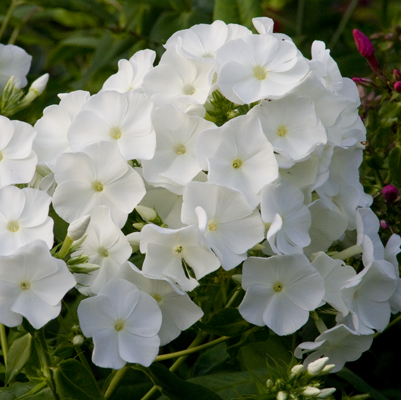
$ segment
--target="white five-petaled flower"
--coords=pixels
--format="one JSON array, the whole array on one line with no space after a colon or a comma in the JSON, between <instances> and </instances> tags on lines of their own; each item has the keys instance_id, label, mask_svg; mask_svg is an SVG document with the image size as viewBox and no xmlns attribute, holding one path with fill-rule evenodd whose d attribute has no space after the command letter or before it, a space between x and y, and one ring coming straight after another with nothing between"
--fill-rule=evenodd
<instances>
[{"instance_id":1,"label":"white five-petaled flower","mask_svg":"<svg viewBox=\"0 0 401 400\"><path fill-rule=\"evenodd\" d=\"M239 311L245 320L259 326L267 326L280 335L288 335L294 333L306 323L309 317L309 312L315 309L320 303L324 294L324 282L320 275L303 254L276 256L268 258L259 258L251 257L246 260L243 267L242 285L246 293L242 303L239 307Z\"/></svg>"},{"instance_id":2,"label":"white five-petaled flower","mask_svg":"<svg viewBox=\"0 0 401 400\"><path fill-rule=\"evenodd\" d=\"M61 301L64 296L75 284L75 280L63 260L56 259L51 256L46 243L41 240L37 240L19 248L16 252L7 256L0 256L0 322L11 327L21 324L24 316L35 329L39 329L52 319L56 318L59 314L61 309Z\"/></svg>"},{"instance_id":3,"label":"white five-petaled flower","mask_svg":"<svg viewBox=\"0 0 401 400\"><path fill-rule=\"evenodd\" d=\"M87 337L93 337L94 349L92 356L93 363L101 367L107 368L120 369L128 362L149 366L158 355L160 340L158 334L162 321L162 315L155 299L146 293L141 291L133 284L123 279L112 279L100 292L97 296L82 300L78 307L78 316L83 334Z\"/></svg>"},{"instance_id":4,"label":"white five-petaled flower","mask_svg":"<svg viewBox=\"0 0 401 400\"><path fill-rule=\"evenodd\" d=\"M53 245L53 220L48 216L51 197L45 192L35 189L28 188L20 189L14 186L8 186L0 190L0 255L8 255L15 251L20 247L41 238L46 244L49 250Z\"/></svg>"},{"instance_id":5,"label":"white five-petaled flower","mask_svg":"<svg viewBox=\"0 0 401 400\"><path fill-rule=\"evenodd\" d=\"M55 170L55 179L58 184L53 197L53 204L56 211L63 219L70 223L83 216L89 214L99 205L104 205L110 208L113 219L120 228L125 224L128 215L145 195L145 189L143 181L137 172L125 162L115 145L108 142L100 142L86 147L80 152L63 154L58 158Z\"/></svg>"}]
</instances>

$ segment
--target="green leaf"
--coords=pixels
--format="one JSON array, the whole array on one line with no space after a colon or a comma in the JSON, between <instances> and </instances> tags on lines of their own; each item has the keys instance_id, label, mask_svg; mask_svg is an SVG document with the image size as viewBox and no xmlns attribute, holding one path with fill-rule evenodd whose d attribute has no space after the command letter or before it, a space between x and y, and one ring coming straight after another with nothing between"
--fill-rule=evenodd
<instances>
[{"instance_id":1,"label":"green leaf","mask_svg":"<svg viewBox=\"0 0 401 400\"><path fill-rule=\"evenodd\" d=\"M392 181L396 186L400 187L401 185L401 173L400 175L401 167L401 146L397 145L390 151L389 156L389 168L391 176Z\"/></svg>"},{"instance_id":2,"label":"green leaf","mask_svg":"<svg viewBox=\"0 0 401 400\"><path fill-rule=\"evenodd\" d=\"M215 392L225 400L231 400L237 398L237 394L248 395L253 393L257 393L257 388L255 384L254 375L265 382L267 375L267 369L265 368L260 370L255 370L251 373L247 371L241 372L220 373L211 375L207 375L200 377L191 378L189 381L207 387Z\"/></svg>"},{"instance_id":3,"label":"green leaf","mask_svg":"<svg viewBox=\"0 0 401 400\"><path fill-rule=\"evenodd\" d=\"M30 382L26 382L22 383L21 382L17 382L12 385L6 388L0 389L0 400L14 400L28 392L32 389L35 385Z\"/></svg>"},{"instance_id":4,"label":"green leaf","mask_svg":"<svg viewBox=\"0 0 401 400\"><path fill-rule=\"evenodd\" d=\"M31 334L27 333L25 335L15 340L12 344L9 350L8 359L8 363L5 376L6 384L18 374L28 362L31 356L32 352L32 338Z\"/></svg>"},{"instance_id":5,"label":"green leaf","mask_svg":"<svg viewBox=\"0 0 401 400\"><path fill-rule=\"evenodd\" d=\"M232 23L239 24L240 22L239 12L237 2L232 0L216 0L214 7L213 20L222 20L227 24Z\"/></svg>"},{"instance_id":6,"label":"green leaf","mask_svg":"<svg viewBox=\"0 0 401 400\"><path fill-rule=\"evenodd\" d=\"M255 30L252 23L252 18L261 17L263 14L259 0L237 0L238 7L240 20L240 23L250 29Z\"/></svg>"},{"instance_id":7,"label":"green leaf","mask_svg":"<svg viewBox=\"0 0 401 400\"><path fill-rule=\"evenodd\" d=\"M54 396L50 388L47 388L35 394L24 397L20 400L54 400ZM15 399L18 400L18 399L19 398Z\"/></svg>"},{"instance_id":8,"label":"green leaf","mask_svg":"<svg viewBox=\"0 0 401 400\"><path fill-rule=\"evenodd\" d=\"M94 379L89 371L79 362L73 359L68 359L70 360L61 361L56 369L54 370L53 375L56 386L56 390L60 397L83 400L102 400L103 398L98 388Z\"/></svg>"},{"instance_id":9,"label":"green leaf","mask_svg":"<svg viewBox=\"0 0 401 400\"><path fill-rule=\"evenodd\" d=\"M225 343L221 343L208 349L202 353L198 358L194 365L194 373L193 371L194 376L200 376L205 375L214 368L221 364L229 358L229 356L227 352Z\"/></svg>"},{"instance_id":10,"label":"green leaf","mask_svg":"<svg viewBox=\"0 0 401 400\"><path fill-rule=\"evenodd\" d=\"M74 350L74 345L70 342L62 342L61 344L57 346L57 347L54 351L53 355L58 357L62 359L66 359L70 357L72 354Z\"/></svg>"},{"instance_id":11,"label":"green leaf","mask_svg":"<svg viewBox=\"0 0 401 400\"><path fill-rule=\"evenodd\" d=\"M201 330L208 333L215 334L221 336L235 336L240 334L247 330L251 325L244 320L236 308L224 308L213 314L209 321L206 323L198 322L197 325Z\"/></svg>"},{"instance_id":12,"label":"green leaf","mask_svg":"<svg viewBox=\"0 0 401 400\"><path fill-rule=\"evenodd\" d=\"M344 367L341 371L337 372L337 376L345 380L353 385L355 389L363 393L369 393L371 397L375 400L390 400L379 392L374 389L360 377L350 370L348 368Z\"/></svg>"},{"instance_id":13,"label":"green leaf","mask_svg":"<svg viewBox=\"0 0 401 400\"><path fill-rule=\"evenodd\" d=\"M153 363L150 367L146 368L139 365L133 366L133 368L141 370L150 377L155 385L158 386L159 390L171 400L189 400L187 399L196 400L223 400L220 396L206 387L183 380L179 378L160 363Z\"/></svg>"}]
</instances>

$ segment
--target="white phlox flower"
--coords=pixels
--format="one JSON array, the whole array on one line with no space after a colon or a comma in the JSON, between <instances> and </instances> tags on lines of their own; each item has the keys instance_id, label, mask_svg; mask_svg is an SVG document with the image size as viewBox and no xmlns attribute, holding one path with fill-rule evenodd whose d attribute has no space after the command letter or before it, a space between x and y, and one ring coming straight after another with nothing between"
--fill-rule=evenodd
<instances>
[{"instance_id":1,"label":"white phlox flower","mask_svg":"<svg viewBox=\"0 0 401 400\"><path fill-rule=\"evenodd\" d=\"M310 245L304 248L304 253L308 256L319 251L327 251L332 243L343 235L348 225L348 220L340 213L336 211L334 206L326 203L322 200L318 199L309 204L308 208L311 214L312 221L309 233L311 240Z\"/></svg>"},{"instance_id":2,"label":"white phlox flower","mask_svg":"<svg viewBox=\"0 0 401 400\"><path fill-rule=\"evenodd\" d=\"M218 257L224 269L229 270L235 267L247 258L247 251L264 238L264 227L258 210L253 211L248 204L245 197L237 190L220 186L210 183L189 182L184 190L181 218L184 224L198 224L200 229L207 244Z\"/></svg>"},{"instance_id":3,"label":"white phlox flower","mask_svg":"<svg viewBox=\"0 0 401 400\"><path fill-rule=\"evenodd\" d=\"M195 149L196 138L203 130L215 127L213 123L205 120L197 116L190 116L178 110L177 108L170 104L157 108L152 115L153 126L155 127L157 142L155 154L151 160L142 162L143 172L144 178L151 184L165 181L175 185L183 186L194 178L197 174L201 172L201 168L196 158Z\"/></svg>"},{"instance_id":4,"label":"white phlox flower","mask_svg":"<svg viewBox=\"0 0 401 400\"><path fill-rule=\"evenodd\" d=\"M244 36L251 35L251 31L248 29L240 25L230 24L226 25L223 21L218 20L210 24L198 24L188 29L179 31L175 33L169 38L164 46L167 50L171 49L175 49L177 53L186 58L200 59L209 58L215 59L216 51L227 41L239 38Z\"/></svg>"},{"instance_id":5,"label":"white phlox flower","mask_svg":"<svg viewBox=\"0 0 401 400\"><path fill-rule=\"evenodd\" d=\"M262 131L259 119L246 116L240 116L228 122L219 128L205 130L198 136L196 147L197 158L203 170L208 170L208 181L220 185L237 189L243 193L253 209L260 203L260 192L263 186L276 180L278 176L278 166L273 152L273 148Z\"/></svg>"},{"instance_id":6,"label":"white phlox flower","mask_svg":"<svg viewBox=\"0 0 401 400\"><path fill-rule=\"evenodd\" d=\"M159 350L160 340L157 334L162 322L162 315L155 299L140 290L133 284L123 279L112 279L100 292L97 296L85 299L80 302L77 311L81 329L85 336L93 338L94 346L92 360L95 365L105 368L121 369L128 362L149 366L155 359Z\"/></svg>"},{"instance_id":7,"label":"white phlox flower","mask_svg":"<svg viewBox=\"0 0 401 400\"><path fill-rule=\"evenodd\" d=\"M101 91L110 90L114 90L123 93L133 90L140 92L143 92L141 85L142 85L143 78L150 69L152 69L156 54L153 50L145 49L147 50L141 50L135 53L129 60L121 59L118 63L118 72L107 79L104 84Z\"/></svg>"},{"instance_id":8,"label":"white phlox flower","mask_svg":"<svg viewBox=\"0 0 401 400\"><path fill-rule=\"evenodd\" d=\"M156 145L156 139L151 120L151 113L153 109L153 103L141 93L134 92L120 93L116 91L103 91L91 97L83 106L72 122L68 130L68 137L72 151L80 151L85 146L102 141L112 142L119 150L125 160L140 159L149 159L153 157Z\"/></svg>"},{"instance_id":9,"label":"white phlox flower","mask_svg":"<svg viewBox=\"0 0 401 400\"><path fill-rule=\"evenodd\" d=\"M49 250L53 245L53 220L48 216L51 197L45 192L35 189L28 188L20 189L14 186L8 186L0 190L0 255L7 255L12 253L22 246L39 239L44 240Z\"/></svg>"},{"instance_id":10,"label":"white phlox flower","mask_svg":"<svg viewBox=\"0 0 401 400\"><path fill-rule=\"evenodd\" d=\"M290 160L298 161L303 159L314 151L317 146L326 144L327 140L326 130L317 117L311 97L291 95L275 100L266 100L251 110L249 114L260 118L263 132L277 153Z\"/></svg>"},{"instance_id":11,"label":"white phlox flower","mask_svg":"<svg viewBox=\"0 0 401 400\"><path fill-rule=\"evenodd\" d=\"M311 213L304 204L304 196L299 188L289 183L285 181L267 185L262 189L261 204L261 211L262 219L267 225L267 239L273 251L277 254L287 254L302 253L302 249L310 244L311 240L308 232L311 226Z\"/></svg>"},{"instance_id":12,"label":"white phlox flower","mask_svg":"<svg viewBox=\"0 0 401 400\"><path fill-rule=\"evenodd\" d=\"M365 335L361 335L344 325L338 325L327 330L317 337L314 342L305 342L300 344L295 350L294 355L298 358L302 358L304 353L313 352L303 361L305 366L323 356L329 357L329 363L336 366L330 371L333 373L340 371L346 362L354 361L360 358L363 352L369 349L373 340L373 334Z\"/></svg>"},{"instance_id":13,"label":"white phlox flower","mask_svg":"<svg viewBox=\"0 0 401 400\"><path fill-rule=\"evenodd\" d=\"M83 105L90 97L90 93L85 91L75 91L70 93L61 95L61 100L59 105L52 105L45 108L43 112L43 117L36 122L35 127L37 134L33 143L33 149L38 156L38 163L42 165L46 164L51 167L55 166L56 158L63 153L71 151L69 141L67 135L68 129L72 121L81 109Z\"/></svg>"},{"instance_id":14,"label":"white phlox flower","mask_svg":"<svg viewBox=\"0 0 401 400\"><path fill-rule=\"evenodd\" d=\"M0 91L3 90L8 80L14 75L15 85L16 89L21 89L27 85L27 81L26 76L28 74L31 64L32 56L28 55L25 50L17 46L11 44L7 45L0 44Z\"/></svg>"},{"instance_id":15,"label":"white phlox flower","mask_svg":"<svg viewBox=\"0 0 401 400\"><path fill-rule=\"evenodd\" d=\"M386 261L382 260L380 261L374 261L369 264L360 272L346 282L340 292L350 312L354 329L362 334L368 334L373 333L373 329L382 332L389 323L391 312L389 301L394 292L396 284L396 278L393 265Z\"/></svg>"},{"instance_id":16,"label":"white phlox flower","mask_svg":"<svg viewBox=\"0 0 401 400\"><path fill-rule=\"evenodd\" d=\"M250 257L243 264L242 286L246 292L245 296L239 307L239 312L245 320L258 326L267 326L279 335L288 335L294 333L306 323L309 317L309 312L315 309L320 303L324 295L324 280L303 254L296 255L281 255L268 258L260 258Z\"/></svg>"},{"instance_id":17,"label":"white phlox flower","mask_svg":"<svg viewBox=\"0 0 401 400\"><path fill-rule=\"evenodd\" d=\"M216 52L216 58L219 69L217 83L223 95L231 101L238 104L251 103L269 97L283 96L299 84L309 70L307 62L291 41L267 33L262 35L249 35L226 43Z\"/></svg>"},{"instance_id":18,"label":"white phlox flower","mask_svg":"<svg viewBox=\"0 0 401 400\"><path fill-rule=\"evenodd\" d=\"M171 49L164 53L158 66L149 71L144 77L142 86L145 93L152 101L156 107L166 104L173 104L178 107L181 111L186 111L188 107L195 106L200 106L206 103L211 87L212 74L214 66L214 60L210 59L197 60L193 59L188 59L183 57Z\"/></svg>"},{"instance_id":19,"label":"white phlox flower","mask_svg":"<svg viewBox=\"0 0 401 400\"><path fill-rule=\"evenodd\" d=\"M331 258L323 252L319 252L312 262L312 264L317 270L324 280L325 286L325 292L322 305L326 302L328 303L338 311L345 315L347 314L349 310L340 294L340 290L348 280L356 275L355 269L350 266L346 266L342 260L335 260Z\"/></svg>"},{"instance_id":20,"label":"white phlox flower","mask_svg":"<svg viewBox=\"0 0 401 400\"><path fill-rule=\"evenodd\" d=\"M11 327L21 324L24 316L35 329L39 329L52 319L56 318L59 314L61 309L61 300L68 291L73 288L76 282L63 260L56 259L51 256L46 243L41 240L36 240L20 248L15 252L7 256L0 256L0 322Z\"/></svg>"},{"instance_id":21,"label":"white phlox flower","mask_svg":"<svg viewBox=\"0 0 401 400\"><path fill-rule=\"evenodd\" d=\"M73 257L82 254L89 256L89 263L99 265L99 269L89 274L74 274L77 281L77 289L82 293L86 295L97 294L110 280L116 276L122 264L128 260L132 253L132 249L125 236L113 221L109 209L104 206L98 206L91 212L91 221L87 230L87 236L85 240L78 251L72 254Z\"/></svg>"},{"instance_id":22,"label":"white phlox flower","mask_svg":"<svg viewBox=\"0 0 401 400\"><path fill-rule=\"evenodd\" d=\"M14 184L24 184L30 182L34 174L37 161L37 155L32 149L32 143L36 135L36 131L27 123L19 121L11 121L4 116L0 116L0 129L1 133L0 138L0 188Z\"/></svg>"},{"instance_id":23,"label":"white phlox flower","mask_svg":"<svg viewBox=\"0 0 401 400\"><path fill-rule=\"evenodd\" d=\"M158 335L160 338L160 345L163 346L169 343L173 340L178 337L181 332L187 329L199 320L203 315L202 309L196 305L186 293L178 292L171 284L164 280L154 279L147 278L136 266L127 261L122 267L119 273L119 277L123 278L137 286L139 290L147 293L155 299L162 313L162 324Z\"/></svg>"},{"instance_id":24,"label":"white phlox flower","mask_svg":"<svg viewBox=\"0 0 401 400\"><path fill-rule=\"evenodd\" d=\"M124 161L116 146L108 142L100 142L86 147L80 152L62 154L57 160L55 171L55 178L58 185L54 193L53 204L56 211L64 220L70 223L83 216L91 213L93 209L99 205L104 205L110 208L113 220L120 227L124 226L128 215L145 195L145 188L142 179L137 172Z\"/></svg>"},{"instance_id":25,"label":"white phlox flower","mask_svg":"<svg viewBox=\"0 0 401 400\"><path fill-rule=\"evenodd\" d=\"M181 291L190 291L199 285L198 280L204 276L216 270L220 267L220 263L217 257L207 247L201 247L198 240L199 230L196 225L192 225L178 229L168 229L159 227L155 225L148 224L141 231L140 251L146 254L142 269L144 275L151 278L164 279L175 285Z\"/></svg>"}]
</instances>

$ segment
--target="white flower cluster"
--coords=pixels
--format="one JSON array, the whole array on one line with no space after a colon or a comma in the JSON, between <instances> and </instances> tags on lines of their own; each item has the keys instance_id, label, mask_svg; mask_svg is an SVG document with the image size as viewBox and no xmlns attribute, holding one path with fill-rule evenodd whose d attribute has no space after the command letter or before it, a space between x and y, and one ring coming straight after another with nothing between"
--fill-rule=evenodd
<instances>
[{"instance_id":1,"label":"white flower cluster","mask_svg":"<svg viewBox=\"0 0 401 400\"><path fill-rule=\"evenodd\" d=\"M258 35L241 26L218 21L175 33L167 42L159 64L153 68L155 53L150 50L139 51L129 60L119 60L119 72L109 78L98 95L80 91L60 95L60 104L49 106L34 127L1 116L0 165L0 322L15 327L25 316L36 329L57 315L63 295L73 286L89 297L80 303L78 314L83 334L94 341L93 363L103 367L121 368L127 361L150 365L158 354L158 346L170 342L204 315L186 293L198 286L201 278L221 267L228 271L243 263L242 285L246 293L239 310L244 319L256 325L267 326L279 335L292 334L304 325L315 308L322 307L336 315L337 324L329 329L320 324L321 336L296 348L296 355L313 350L306 363L327 355L337 371L370 347L374 332L386 328L392 312L401 312L401 287L396 256L400 249L401 239L394 234L385 248L378 239L379 220L369 208L372 198L363 192L358 173L366 131L358 114L359 98L355 83L341 75L323 42L313 42L311 60L306 59L287 35L273 33L273 21L268 18L253 19ZM51 257L49 251L53 244L52 221L47 215L51 201L57 214L79 231L77 220L89 228L72 257L86 255L95 269L72 275L63 261ZM120 231L135 208L143 218L142 231L126 236ZM357 272L341 260L362 253L363 268ZM141 271L128 261L134 249L146 254ZM231 107L224 124L217 124L218 100ZM264 257L248 257L248 251L263 248ZM325 254L334 244L345 252ZM28 188L20 189L13 185L30 183Z\"/></svg>"}]
</instances>

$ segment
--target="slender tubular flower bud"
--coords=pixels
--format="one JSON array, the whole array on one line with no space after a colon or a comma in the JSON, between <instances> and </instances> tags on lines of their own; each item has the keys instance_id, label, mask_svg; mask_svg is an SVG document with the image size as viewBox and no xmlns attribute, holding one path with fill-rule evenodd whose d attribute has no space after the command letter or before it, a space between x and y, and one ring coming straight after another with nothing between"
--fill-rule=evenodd
<instances>
[{"instance_id":1,"label":"slender tubular flower bud","mask_svg":"<svg viewBox=\"0 0 401 400\"><path fill-rule=\"evenodd\" d=\"M360 31L354 28L353 32L353 36L358 50L361 55L366 58L370 66L374 72L379 72L380 70L377 60L374 54L374 49L373 45L370 41L367 36Z\"/></svg>"},{"instance_id":2,"label":"slender tubular flower bud","mask_svg":"<svg viewBox=\"0 0 401 400\"><path fill-rule=\"evenodd\" d=\"M87 215L71 223L68 228L67 235L74 241L81 239L84 234L85 234L91 219L90 215Z\"/></svg>"},{"instance_id":3,"label":"slender tubular flower bud","mask_svg":"<svg viewBox=\"0 0 401 400\"><path fill-rule=\"evenodd\" d=\"M329 357L322 357L313 362L308 365L307 370L308 374L312 376L317 376L321 374L329 359L327 358Z\"/></svg>"}]
</instances>

